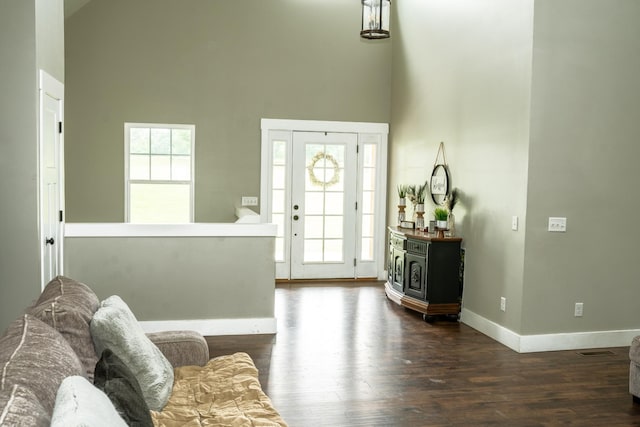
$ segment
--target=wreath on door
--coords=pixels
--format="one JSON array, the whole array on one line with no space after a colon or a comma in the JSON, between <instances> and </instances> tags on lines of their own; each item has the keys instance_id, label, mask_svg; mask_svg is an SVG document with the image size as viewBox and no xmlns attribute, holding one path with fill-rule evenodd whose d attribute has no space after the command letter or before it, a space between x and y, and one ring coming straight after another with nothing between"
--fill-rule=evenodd
<instances>
[{"instance_id":1,"label":"wreath on door","mask_svg":"<svg viewBox=\"0 0 640 427\"><path fill-rule=\"evenodd\" d=\"M311 160L307 168L309 176L311 183L316 186L320 186L329 187L339 182L340 178L340 167L337 160L330 154L322 152L318 152ZM316 163L323 159L331 163L333 168L333 175L330 180L327 181L321 180L316 176L314 171Z\"/></svg>"}]
</instances>

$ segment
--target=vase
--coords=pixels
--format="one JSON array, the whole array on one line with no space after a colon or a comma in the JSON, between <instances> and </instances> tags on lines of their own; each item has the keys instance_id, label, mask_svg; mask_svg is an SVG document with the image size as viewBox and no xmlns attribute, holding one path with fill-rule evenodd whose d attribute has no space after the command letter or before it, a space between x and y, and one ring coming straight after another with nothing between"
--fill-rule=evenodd
<instances>
[{"instance_id":1,"label":"vase","mask_svg":"<svg viewBox=\"0 0 640 427\"><path fill-rule=\"evenodd\" d=\"M404 197L400 197L398 202L398 206L406 206L406 198Z\"/></svg>"},{"instance_id":2,"label":"vase","mask_svg":"<svg viewBox=\"0 0 640 427\"><path fill-rule=\"evenodd\" d=\"M399 208L398 214L397 225L400 226L405 219L405 205L398 205L398 210Z\"/></svg>"},{"instance_id":3,"label":"vase","mask_svg":"<svg viewBox=\"0 0 640 427\"><path fill-rule=\"evenodd\" d=\"M436 227L440 229L446 229L447 227L447 220L437 220L436 223Z\"/></svg>"},{"instance_id":4,"label":"vase","mask_svg":"<svg viewBox=\"0 0 640 427\"><path fill-rule=\"evenodd\" d=\"M446 232L447 237L454 237L455 235L455 217L453 213L449 211L447 222L447 234Z\"/></svg>"}]
</instances>

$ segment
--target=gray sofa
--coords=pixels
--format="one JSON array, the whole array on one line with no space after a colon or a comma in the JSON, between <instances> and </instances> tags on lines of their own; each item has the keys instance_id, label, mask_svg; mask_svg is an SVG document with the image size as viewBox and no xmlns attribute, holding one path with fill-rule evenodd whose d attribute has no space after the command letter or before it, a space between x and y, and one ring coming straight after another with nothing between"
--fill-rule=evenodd
<instances>
[{"instance_id":1,"label":"gray sofa","mask_svg":"<svg viewBox=\"0 0 640 427\"><path fill-rule=\"evenodd\" d=\"M61 384L66 377L81 376L92 382L95 367L100 357L95 350L90 331L90 321L100 306L98 298L88 286L65 277L57 277L48 284L36 302L25 310L23 314L12 323L0 338L0 426L49 426L56 403L56 395ZM209 360L209 353L206 341L199 333L191 331L154 333L147 335L173 367L189 365L204 366Z\"/></svg>"},{"instance_id":2,"label":"gray sofa","mask_svg":"<svg viewBox=\"0 0 640 427\"><path fill-rule=\"evenodd\" d=\"M629 391L633 398L634 402L640 403L640 336L637 336L632 339L632 341L629 352L630 362L629 387Z\"/></svg>"}]
</instances>

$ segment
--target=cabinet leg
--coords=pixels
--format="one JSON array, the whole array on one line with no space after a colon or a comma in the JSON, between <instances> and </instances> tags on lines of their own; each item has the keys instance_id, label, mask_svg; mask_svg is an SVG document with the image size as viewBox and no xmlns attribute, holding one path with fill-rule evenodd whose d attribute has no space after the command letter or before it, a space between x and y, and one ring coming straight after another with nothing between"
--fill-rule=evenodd
<instances>
[{"instance_id":1,"label":"cabinet leg","mask_svg":"<svg viewBox=\"0 0 640 427\"><path fill-rule=\"evenodd\" d=\"M436 319L435 316L431 315L423 314L423 320L428 323L432 323L435 322Z\"/></svg>"}]
</instances>

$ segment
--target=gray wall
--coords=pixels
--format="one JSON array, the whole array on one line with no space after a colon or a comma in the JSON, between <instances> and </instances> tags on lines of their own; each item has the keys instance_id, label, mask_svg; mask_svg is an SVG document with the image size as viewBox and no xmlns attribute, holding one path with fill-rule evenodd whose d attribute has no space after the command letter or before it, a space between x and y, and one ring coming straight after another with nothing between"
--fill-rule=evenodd
<instances>
[{"instance_id":1,"label":"gray wall","mask_svg":"<svg viewBox=\"0 0 640 427\"><path fill-rule=\"evenodd\" d=\"M115 294L122 297L141 321L154 320L273 318L274 314L275 282L275 265L273 261L274 237L81 237L65 239L65 274L91 286L101 300Z\"/></svg>"},{"instance_id":2,"label":"gray wall","mask_svg":"<svg viewBox=\"0 0 640 427\"><path fill-rule=\"evenodd\" d=\"M52 0L45 2L32 0L0 1L0 94L0 148L0 198L2 202L0 209L0 302L0 332L40 293L40 247L38 234L37 189L38 68L42 68L61 81L64 77L63 59L57 57L63 50L62 15L55 12L58 6L62 11L62 0Z\"/></svg>"},{"instance_id":3,"label":"gray wall","mask_svg":"<svg viewBox=\"0 0 640 427\"><path fill-rule=\"evenodd\" d=\"M464 308L522 335L640 328L634 304L640 297L637 272L632 267L640 233L630 220L640 203L634 184L640 179L640 170L637 166L640 107L640 53L639 34L640 3L634 0L601 1L597 0L539 0L435 1L406 0L394 3L397 22L393 50L392 119L390 190L398 183L420 183L430 172L440 140L445 142L454 185L463 191L462 205L455 211L467 251ZM568 233L547 233L548 216L567 216ZM584 302L584 318L573 318L574 302ZM511 215L520 216L520 231L511 231ZM611 227L603 224L609 211L618 219ZM507 312L499 311L499 297L507 297Z\"/></svg>"},{"instance_id":4,"label":"gray wall","mask_svg":"<svg viewBox=\"0 0 640 427\"><path fill-rule=\"evenodd\" d=\"M524 279L523 334L531 334L546 331L577 331L634 329L640 327L640 320L636 303L640 298L640 275L636 268L640 230L633 221L640 208L640 191L636 188L640 178L638 163L640 156L640 48L640 2L633 0L600 1L596 0L536 0L535 11L531 130L525 274ZM567 216L567 234L550 234L546 230L548 216ZM577 301L584 302L584 318L573 318L573 305Z\"/></svg>"},{"instance_id":5,"label":"gray wall","mask_svg":"<svg viewBox=\"0 0 640 427\"><path fill-rule=\"evenodd\" d=\"M71 222L120 222L124 220L124 179L123 122L195 123L196 127L196 167L195 218L197 222L228 222L234 220L234 207L243 195L259 196L260 170L260 117L277 118L383 122L389 122L391 40L367 42L359 37L361 7L359 1L223 0L93 0L66 21L66 81L67 146L66 159L67 219Z\"/></svg>"},{"instance_id":6,"label":"gray wall","mask_svg":"<svg viewBox=\"0 0 640 427\"><path fill-rule=\"evenodd\" d=\"M464 307L484 317L515 330L520 330L524 252L524 231L511 232L511 216L518 215L523 226L526 218L527 164L533 18L533 1L440 1L404 0L394 3L396 22L394 34L390 171L390 195L398 184L418 184L429 178L435 161L439 143L443 141L454 187L461 189L461 200L454 210L458 234L462 236L467 250ZM498 310L500 296L507 297L508 309L504 314ZM394 217L396 200L389 198L389 221ZM425 209L433 211L431 201Z\"/></svg>"}]
</instances>

